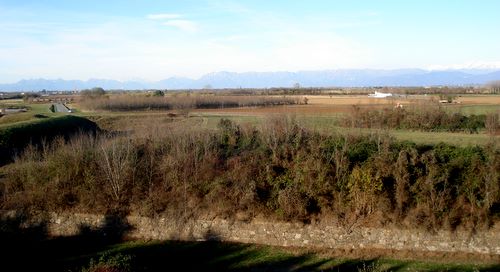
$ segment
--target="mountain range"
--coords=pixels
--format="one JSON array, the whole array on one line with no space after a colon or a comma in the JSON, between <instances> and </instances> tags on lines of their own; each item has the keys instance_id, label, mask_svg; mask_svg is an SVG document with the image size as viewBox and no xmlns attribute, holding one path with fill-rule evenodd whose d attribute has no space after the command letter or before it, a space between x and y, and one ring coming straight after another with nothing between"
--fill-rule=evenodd
<instances>
[{"instance_id":1,"label":"mountain range","mask_svg":"<svg viewBox=\"0 0 500 272\"><path fill-rule=\"evenodd\" d=\"M225 72L219 72L207 74L197 79L193 79L181 77L173 77L155 82L139 81L121 81L105 79L74 80L25 79L9 84L0 84L0 91L27 91L54 90L79 90L97 87L108 89L136 90L145 89L184 89L221 88L254 88L291 87L298 83L301 87L361 87L384 86L460 86L485 84L491 81L500 80L500 69L478 69L444 70L404 69L387 70L365 69L342 69L338 70L307 71L291 72L247 72L243 73Z\"/></svg>"}]
</instances>

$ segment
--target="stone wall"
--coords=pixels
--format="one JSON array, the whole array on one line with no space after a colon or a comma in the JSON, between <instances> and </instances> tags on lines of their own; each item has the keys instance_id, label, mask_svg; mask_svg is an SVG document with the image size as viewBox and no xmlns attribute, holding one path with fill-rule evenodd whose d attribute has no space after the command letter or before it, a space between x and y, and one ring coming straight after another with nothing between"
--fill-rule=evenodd
<instances>
[{"instance_id":1,"label":"stone wall","mask_svg":"<svg viewBox=\"0 0 500 272\"><path fill-rule=\"evenodd\" d=\"M302 246L322 248L351 249L371 249L450 252L491 254L500 255L500 230L494 228L488 231L474 233L458 231L453 232L443 231L436 233L431 233L421 230L405 230L389 228L367 228L361 227L349 230L337 227L324 225L306 225L293 223L267 222L254 221L248 222L221 220L191 220L186 222L170 218L151 218L132 216L121 218L116 217L84 214L51 214L46 218L48 234L65 236L78 234L83 228L92 229L99 229L103 233L121 231L131 238L147 239L206 240L215 240L283 246Z\"/></svg>"}]
</instances>

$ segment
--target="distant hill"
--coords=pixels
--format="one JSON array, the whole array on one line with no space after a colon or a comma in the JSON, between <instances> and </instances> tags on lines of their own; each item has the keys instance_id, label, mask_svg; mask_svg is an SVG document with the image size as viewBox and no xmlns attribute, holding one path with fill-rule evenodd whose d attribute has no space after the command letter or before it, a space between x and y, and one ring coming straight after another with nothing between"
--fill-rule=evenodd
<instances>
[{"instance_id":1,"label":"distant hill","mask_svg":"<svg viewBox=\"0 0 500 272\"><path fill-rule=\"evenodd\" d=\"M208 86L215 88L255 88L278 87L291 87L297 83L304 87L358 87L381 86L458 86L484 84L494 80L500 80L500 70L482 69L428 71L420 69L377 70L373 69L346 69L344 70L306 71L294 72L247 72L243 73L225 72L219 72L207 74L197 79L174 77L155 82L133 81L121 81L102 79L91 79L86 81L55 79L57 80L39 79L22 80L12 84L0 84L0 91L38 91L43 89L50 90L80 90L99 86L105 89L199 89Z\"/></svg>"}]
</instances>

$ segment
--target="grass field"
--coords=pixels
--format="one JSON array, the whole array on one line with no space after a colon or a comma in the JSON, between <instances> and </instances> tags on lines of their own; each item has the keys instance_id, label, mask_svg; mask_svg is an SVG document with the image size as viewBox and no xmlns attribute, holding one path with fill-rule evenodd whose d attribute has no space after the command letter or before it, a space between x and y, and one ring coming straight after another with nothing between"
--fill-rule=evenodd
<instances>
[{"instance_id":1,"label":"grass field","mask_svg":"<svg viewBox=\"0 0 500 272\"><path fill-rule=\"evenodd\" d=\"M243 123L258 124L265 121L267 116L280 115L293 115L305 127L326 132L332 132L344 134L360 133L365 134L381 133L390 135L400 140L426 144L433 144L441 142L462 146L471 145L482 145L494 141L498 141L498 137L489 136L482 131L477 134L440 132L426 132L406 130L395 130L357 129L341 127L338 123L339 119L352 111L354 105L364 109L380 109L393 107L399 103L403 105L425 105L438 100L439 96L408 96L408 98L372 98L364 96L333 96L319 95L317 96L306 96L308 100L308 105L294 105L271 107L236 108L228 109L194 110L189 113L195 119L195 123L210 127L215 126L220 118L228 118L234 121ZM496 95L484 96L466 96L458 97L459 104L449 104L441 105L447 110L453 112L459 112L466 115L492 113L500 110L500 96ZM196 118L201 118L201 121Z\"/></svg>"},{"instance_id":2,"label":"grass field","mask_svg":"<svg viewBox=\"0 0 500 272\"><path fill-rule=\"evenodd\" d=\"M351 111L354 105L367 109L380 109L395 106L398 102L404 105L428 103L438 98L434 96L410 96L406 98L372 98L364 96L336 96L318 95L316 96L293 96L294 98L302 100L307 97L308 105L287 105L267 107L247 107L216 109L193 109L181 113L174 111L105 112L79 111L74 114L95 121L105 129L110 130L130 131L137 127L144 129L143 124L154 122L158 123L182 122L187 125L193 125L211 128L216 126L221 118L227 118L240 123L248 123L256 125L265 121L267 116L278 115L291 115L296 117L305 127L326 132L331 132L348 134L357 133L370 134L381 133L390 135L400 140L432 144L443 142L462 146L469 145L482 145L499 139L496 137L491 137L482 132L478 134L438 132L424 132L404 130L391 130L355 129L338 126L338 120ZM500 110L500 96L462 96L456 99L461 103L444 105L445 109L454 112L459 112L467 115L474 114L484 114ZM49 109L50 104L28 104L21 99L1 101L2 105L13 105L19 107L26 107L29 111L22 113L10 114L0 118L0 128L15 123L23 122L28 123L44 117L53 117L63 115L59 113L52 113ZM184 114L189 114L189 120L180 120ZM79 104L74 104L77 110Z\"/></svg>"},{"instance_id":3,"label":"grass field","mask_svg":"<svg viewBox=\"0 0 500 272\"><path fill-rule=\"evenodd\" d=\"M221 119L225 118L240 124L244 124L257 125L265 123L267 118L272 116L289 115L293 116L302 126L315 130L327 133L352 134L380 134L389 135L403 141L411 141L423 144L434 144L442 142L450 144L462 146L473 145L482 145L499 140L498 136L493 137L481 131L477 134L453 132L428 132L405 130L388 130L357 128L349 128L338 126L338 120L341 114L314 115L289 113L283 112L284 113L263 114L257 110L252 113L250 109L244 109L249 112L241 113L242 112L215 111L191 112L189 118L179 117L173 117L163 113L141 113L82 115L98 123L100 127L106 130L125 130L129 131L137 129L146 129L147 124L158 124L181 123L187 126L207 128L215 128Z\"/></svg>"},{"instance_id":4,"label":"grass field","mask_svg":"<svg viewBox=\"0 0 500 272\"><path fill-rule=\"evenodd\" d=\"M398 140L405 141L409 141L421 144L436 144L442 142L459 146L478 145L482 145L497 141L499 137L493 137L484 133L473 134L465 133L437 132L428 132L404 130L384 130L378 129L350 128L342 127L337 124L338 116L319 116L297 115L292 115L304 127L326 133L337 133L346 135L351 134L361 134L368 135L372 134L379 135L388 135L393 137ZM237 123L243 124L258 125L266 122L266 116L258 115L240 115L224 113L215 114L205 113L195 114L188 120L184 121L185 125L209 128L215 128L222 118L229 119ZM130 121L125 122L133 128ZM164 119L156 119L159 120L166 120Z\"/></svg>"},{"instance_id":5,"label":"grass field","mask_svg":"<svg viewBox=\"0 0 500 272\"><path fill-rule=\"evenodd\" d=\"M0 127L11 124L21 122L27 122L39 119L42 116L49 117L60 116L60 113L52 113L50 110L50 104L42 103L44 104L35 104L25 103L23 100L18 99L14 100L8 100L0 102L0 108L7 106L14 106L28 109L27 112L24 112L6 115L0 118Z\"/></svg>"},{"instance_id":6,"label":"grass field","mask_svg":"<svg viewBox=\"0 0 500 272\"><path fill-rule=\"evenodd\" d=\"M468 261L451 263L439 258L439 253L427 260L400 260L380 258L375 254L360 255L356 256L354 252L327 250L322 251L300 248L289 248L211 241L186 242L182 241L122 241L107 240L93 234L88 234L83 236L69 237L57 237L48 239L30 240L3 239L6 243L1 251L4 258L3 266L14 268L18 270L30 269L57 271L353 271L357 272L410 271L500 271L500 266L488 261L481 261L472 259ZM16 245L10 244L17 241Z\"/></svg>"},{"instance_id":7,"label":"grass field","mask_svg":"<svg viewBox=\"0 0 500 272\"><path fill-rule=\"evenodd\" d=\"M492 271L499 270L499 266L488 264L459 263L408 261L375 258L363 259L350 259L328 256L328 253L302 249L294 249L255 245L215 242L190 242L170 241L168 242L128 242L116 244L82 259L99 259L99 256L115 256L119 254L123 256L132 256L130 263L133 271L139 270L146 271L174 270L179 271L360 271L364 272L377 271ZM196 256L196 261L192 262L192 256Z\"/></svg>"},{"instance_id":8,"label":"grass field","mask_svg":"<svg viewBox=\"0 0 500 272\"><path fill-rule=\"evenodd\" d=\"M460 112L467 115L476 114L476 115L480 114L484 114L492 112L495 112L500 110L500 104L492 105L484 104L486 105L463 105L456 107L450 107L451 110Z\"/></svg>"}]
</instances>

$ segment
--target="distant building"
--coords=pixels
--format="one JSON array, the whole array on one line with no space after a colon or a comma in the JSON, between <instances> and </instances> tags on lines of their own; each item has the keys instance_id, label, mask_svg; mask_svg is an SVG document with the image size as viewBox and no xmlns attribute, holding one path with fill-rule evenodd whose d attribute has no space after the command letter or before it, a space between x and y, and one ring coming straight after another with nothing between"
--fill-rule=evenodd
<instances>
[{"instance_id":1,"label":"distant building","mask_svg":"<svg viewBox=\"0 0 500 272\"><path fill-rule=\"evenodd\" d=\"M378 92L376 90L374 94L369 94L368 96L376 98L384 98L389 97L393 95L392 93L388 93Z\"/></svg>"}]
</instances>

